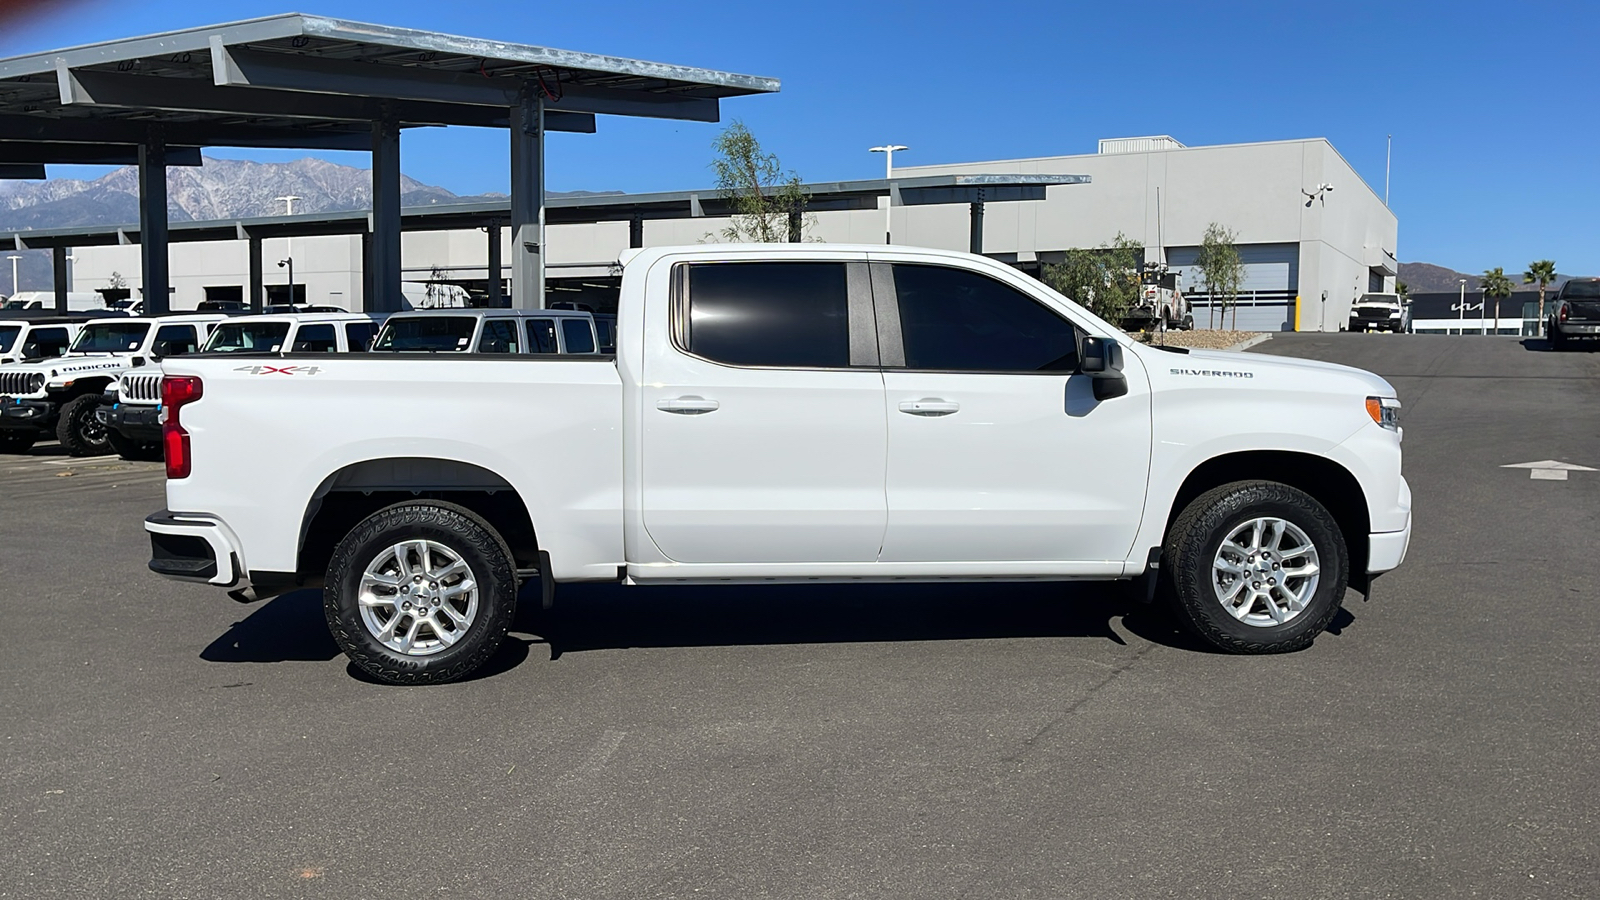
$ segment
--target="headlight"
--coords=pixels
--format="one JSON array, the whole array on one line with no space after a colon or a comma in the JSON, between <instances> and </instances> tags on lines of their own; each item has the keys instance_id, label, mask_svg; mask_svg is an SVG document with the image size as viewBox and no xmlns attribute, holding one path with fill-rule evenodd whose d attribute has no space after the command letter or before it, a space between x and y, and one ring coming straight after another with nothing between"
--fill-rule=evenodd
<instances>
[{"instance_id":1,"label":"headlight","mask_svg":"<svg viewBox=\"0 0 1600 900\"><path fill-rule=\"evenodd\" d=\"M1402 403L1394 398L1367 397L1366 402L1366 409L1375 423L1386 429L1399 432L1398 415Z\"/></svg>"},{"instance_id":2,"label":"headlight","mask_svg":"<svg viewBox=\"0 0 1600 900\"><path fill-rule=\"evenodd\" d=\"M38 392L44 388L46 380L45 376L41 373L36 373L29 377L29 393Z\"/></svg>"}]
</instances>

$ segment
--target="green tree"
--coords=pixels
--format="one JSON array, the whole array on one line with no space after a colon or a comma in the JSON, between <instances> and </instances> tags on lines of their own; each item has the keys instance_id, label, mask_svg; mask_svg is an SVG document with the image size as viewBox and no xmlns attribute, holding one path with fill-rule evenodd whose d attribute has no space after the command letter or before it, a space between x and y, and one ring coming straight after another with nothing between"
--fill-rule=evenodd
<instances>
[{"instance_id":1,"label":"green tree","mask_svg":"<svg viewBox=\"0 0 1600 900\"><path fill-rule=\"evenodd\" d=\"M1546 287L1556 280L1555 262L1548 260L1541 260L1530 263L1528 269L1523 275L1523 284L1530 284L1537 283L1539 296L1538 319L1540 328L1544 328L1544 318Z\"/></svg>"},{"instance_id":2,"label":"green tree","mask_svg":"<svg viewBox=\"0 0 1600 900\"><path fill-rule=\"evenodd\" d=\"M1222 299L1222 315L1224 320L1228 307L1234 306L1234 330L1237 330L1237 311L1235 302L1244 278L1245 271L1236 246L1237 233L1212 221L1205 230L1197 261L1201 276L1211 300L1211 308L1214 314L1218 297ZM1221 325L1225 322L1219 320L1214 324Z\"/></svg>"},{"instance_id":3,"label":"green tree","mask_svg":"<svg viewBox=\"0 0 1600 900\"><path fill-rule=\"evenodd\" d=\"M777 155L764 151L755 137L741 121L735 119L712 143L717 155L712 164L718 191L734 210L729 226L722 231L722 237L729 242L781 242L798 239L808 224L805 212L808 199L797 173L783 171Z\"/></svg>"},{"instance_id":4,"label":"green tree","mask_svg":"<svg viewBox=\"0 0 1600 900\"><path fill-rule=\"evenodd\" d=\"M1404 282L1396 279L1395 284L1395 291L1403 303L1409 301L1410 297L1410 286Z\"/></svg>"},{"instance_id":5,"label":"green tree","mask_svg":"<svg viewBox=\"0 0 1600 900\"><path fill-rule=\"evenodd\" d=\"M1480 289L1485 297L1494 299L1494 317L1497 330L1500 313L1500 300L1511 296L1515 285L1504 272L1502 267L1496 267L1484 272L1480 282Z\"/></svg>"},{"instance_id":6,"label":"green tree","mask_svg":"<svg viewBox=\"0 0 1600 900\"><path fill-rule=\"evenodd\" d=\"M1112 325L1120 327L1128 309L1136 303L1141 289L1139 270L1143 256L1143 246L1119 232L1111 242L1092 249L1075 248L1068 251L1062 264L1047 264L1044 268L1044 280L1048 285L1084 306Z\"/></svg>"}]
</instances>

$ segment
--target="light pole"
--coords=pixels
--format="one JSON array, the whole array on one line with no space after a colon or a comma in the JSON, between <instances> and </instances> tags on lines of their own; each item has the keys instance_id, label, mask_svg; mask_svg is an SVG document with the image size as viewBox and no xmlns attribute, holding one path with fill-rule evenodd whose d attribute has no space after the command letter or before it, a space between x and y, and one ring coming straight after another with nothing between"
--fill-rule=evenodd
<instances>
[{"instance_id":1,"label":"light pole","mask_svg":"<svg viewBox=\"0 0 1600 900\"><path fill-rule=\"evenodd\" d=\"M1465 301L1465 287L1466 279L1458 279L1460 287L1460 301L1453 308L1458 314L1458 334L1464 334L1464 312L1469 308L1482 310L1482 303L1470 307Z\"/></svg>"},{"instance_id":2,"label":"light pole","mask_svg":"<svg viewBox=\"0 0 1600 900\"><path fill-rule=\"evenodd\" d=\"M13 287L12 294L13 296L19 291L18 282L18 264L22 256L14 254L7 257L11 262L13 280Z\"/></svg>"},{"instance_id":3,"label":"light pole","mask_svg":"<svg viewBox=\"0 0 1600 900\"><path fill-rule=\"evenodd\" d=\"M886 145L869 148L870 152L880 152L885 154L886 164L886 181L892 179L892 160L894 152L908 150L909 147L902 145ZM886 200L886 244L892 243L892 209L893 195L892 190Z\"/></svg>"},{"instance_id":4,"label":"light pole","mask_svg":"<svg viewBox=\"0 0 1600 900\"><path fill-rule=\"evenodd\" d=\"M292 238L286 238L286 253L287 259L278 261L279 267L287 267L289 281L288 288L288 303L290 311L294 311L294 283ZM293 216L293 203L303 198L296 195L286 195L274 198L278 202L284 202L286 205L285 216Z\"/></svg>"},{"instance_id":5,"label":"light pole","mask_svg":"<svg viewBox=\"0 0 1600 900\"><path fill-rule=\"evenodd\" d=\"M1486 285L1480 283L1480 299L1479 308L1484 311L1480 313L1480 335L1487 335L1487 320ZM1498 334L1498 300L1497 305L1495 319Z\"/></svg>"}]
</instances>

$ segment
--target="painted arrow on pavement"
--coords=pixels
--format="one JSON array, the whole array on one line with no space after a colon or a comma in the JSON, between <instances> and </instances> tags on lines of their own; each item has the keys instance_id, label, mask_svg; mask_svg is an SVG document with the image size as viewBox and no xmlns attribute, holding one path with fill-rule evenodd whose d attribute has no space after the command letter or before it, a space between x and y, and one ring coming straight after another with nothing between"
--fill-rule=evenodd
<instances>
[{"instance_id":1,"label":"painted arrow on pavement","mask_svg":"<svg viewBox=\"0 0 1600 900\"><path fill-rule=\"evenodd\" d=\"M1594 468L1553 460L1540 461L1515 464L1503 465L1502 468L1520 468L1530 470L1530 480L1568 480L1568 472L1573 471L1598 471Z\"/></svg>"}]
</instances>

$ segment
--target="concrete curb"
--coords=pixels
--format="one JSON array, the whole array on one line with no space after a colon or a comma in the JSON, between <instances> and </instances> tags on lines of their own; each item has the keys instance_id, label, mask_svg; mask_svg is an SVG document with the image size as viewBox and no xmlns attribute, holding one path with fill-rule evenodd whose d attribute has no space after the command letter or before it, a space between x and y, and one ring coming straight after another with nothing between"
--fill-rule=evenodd
<instances>
[{"instance_id":1,"label":"concrete curb","mask_svg":"<svg viewBox=\"0 0 1600 900\"><path fill-rule=\"evenodd\" d=\"M1263 333L1226 348L1227 352L1238 352L1246 350L1259 344L1271 339L1272 335L1269 333Z\"/></svg>"}]
</instances>

